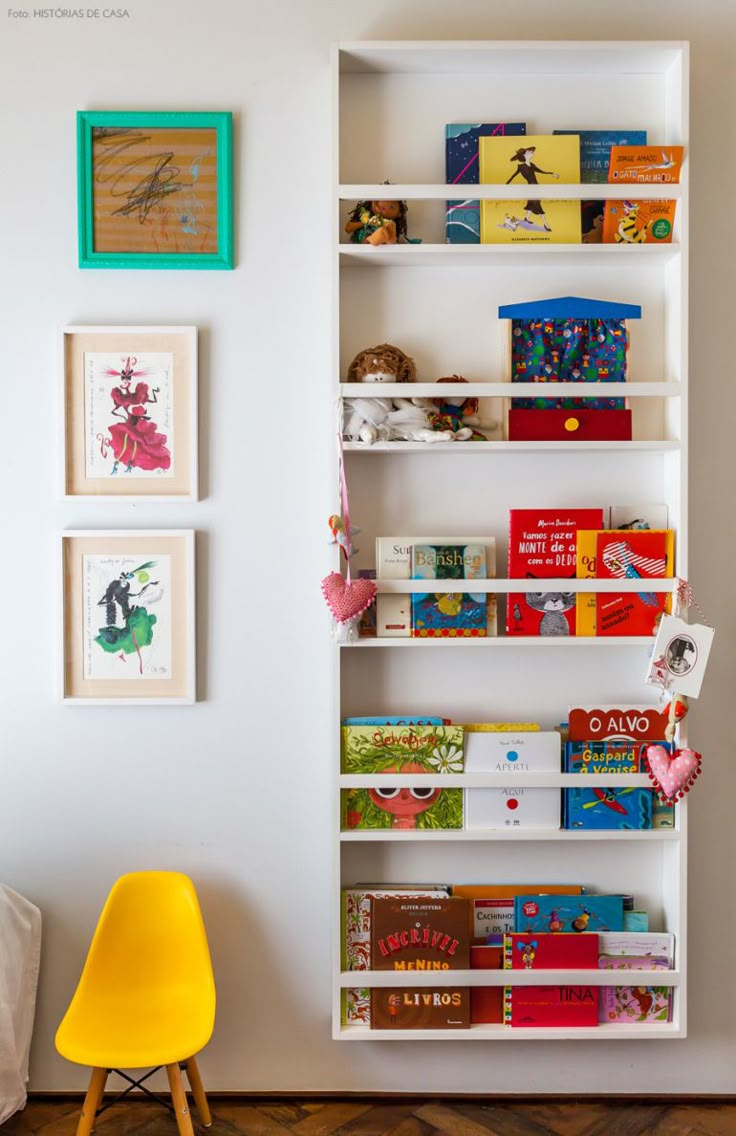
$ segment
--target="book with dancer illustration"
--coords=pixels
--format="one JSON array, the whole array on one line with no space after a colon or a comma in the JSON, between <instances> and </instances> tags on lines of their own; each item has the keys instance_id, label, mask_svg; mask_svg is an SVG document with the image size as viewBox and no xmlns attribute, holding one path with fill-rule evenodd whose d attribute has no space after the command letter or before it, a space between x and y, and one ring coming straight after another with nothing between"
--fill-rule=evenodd
<instances>
[{"instance_id":1,"label":"book with dancer illustration","mask_svg":"<svg viewBox=\"0 0 736 1136\"><path fill-rule=\"evenodd\" d=\"M547 184L578 184L580 180L580 145L578 136L527 135L521 143L516 138L496 137L481 137L479 143L481 184L530 185L530 197L525 200L485 201L481 202L481 243L579 243L581 239L580 205L578 201L543 200L533 195L537 187Z\"/></svg>"}]
</instances>

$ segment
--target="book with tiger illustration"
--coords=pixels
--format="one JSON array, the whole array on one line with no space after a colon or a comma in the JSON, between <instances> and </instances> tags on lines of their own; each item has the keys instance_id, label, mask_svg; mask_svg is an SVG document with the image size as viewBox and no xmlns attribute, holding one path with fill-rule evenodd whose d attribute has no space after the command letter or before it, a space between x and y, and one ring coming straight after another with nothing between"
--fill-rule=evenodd
<instances>
[{"instance_id":1,"label":"book with tiger illustration","mask_svg":"<svg viewBox=\"0 0 736 1136\"><path fill-rule=\"evenodd\" d=\"M602 239L603 243L635 244L645 243L656 244L671 243L675 218L676 202L672 200L639 200L606 200L603 219Z\"/></svg>"},{"instance_id":2,"label":"book with tiger illustration","mask_svg":"<svg viewBox=\"0 0 736 1136\"><path fill-rule=\"evenodd\" d=\"M575 578L577 535L579 529L601 529L603 524L603 509L512 509L510 513L508 559L508 577L513 578ZM575 592L545 591L525 593L510 593L507 600L506 631L508 635L537 636L567 636L576 634Z\"/></svg>"}]
</instances>

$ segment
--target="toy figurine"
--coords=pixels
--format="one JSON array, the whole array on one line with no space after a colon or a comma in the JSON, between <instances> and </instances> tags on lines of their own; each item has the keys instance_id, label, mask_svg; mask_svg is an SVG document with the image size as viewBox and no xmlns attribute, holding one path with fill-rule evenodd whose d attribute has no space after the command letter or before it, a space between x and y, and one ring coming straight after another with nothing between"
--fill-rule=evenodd
<instances>
[{"instance_id":1,"label":"toy figurine","mask_svg":"<svg viewBox=\"0 0 736 1136\"><path fill-rule=\"evenodd\" d=\"M430 414L430 422L433 429L443 432L450 431L453 439L459 441L475 440L486 441L486 437L473 428L477 421L479 402L478 398L464 398L461 394L451 397L445 396L441 399L433 400L436 411ZM456 375L437 380L443 383L466 383L468 380Z\"/></svg>"},{"instance_id":2,"label":"toy figurine","mask_svg":"<svg viewBox=\"0 0 736 1136\"><path fill-rule=\"evenodd\" d=\"M359 397L346 399L343 435L350 440L372 444L376 442L403 440L431 442L452 441L452 431L432 427L429 416L435 409L433 400L421 398ZM349 383L410 383L416 378L415 362L399 348L389 343L363 350L357 355L348 368L347 379Z\"/></svg>"},{"instance_id":3,"label":"toy figurine","mask_svg":"<svg viewBox=\"0 0 736 1136\"><path fill-rule=\"evenodd\" d=\"M365 200L358 203L351 212L344 230L350 234L351 241L355 243L367 243L372 245L393 244L408 240L406 215L407 211L406 202L394 200Z\"/></svg>"}]
</instances>

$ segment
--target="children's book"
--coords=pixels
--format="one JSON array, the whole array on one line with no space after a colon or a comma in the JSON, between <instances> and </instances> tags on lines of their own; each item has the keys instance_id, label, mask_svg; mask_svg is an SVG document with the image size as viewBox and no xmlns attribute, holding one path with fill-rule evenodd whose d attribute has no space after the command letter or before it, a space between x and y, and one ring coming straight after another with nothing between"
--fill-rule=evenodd
<instances>
[{"instance_id":1,"label":"children's book","mask_svg":"<svg viewBox=\"0 0 736 1136\"><path fill-rule=\"evenodd\" d=\"M595 571L598 579L639 579L671 577L672 569L674 535L671 531L651 530L633 530L623 533L616 531L599 532L596 541ZM670 609L669 597L664 593L647 592L644 586L641 592L613 593L596 592L596 636L633 635L655 635L661 613Z\"/></svg>"},{"instance_id":2,"label":"children's book","mask_svg":"<svg viewBox=\"0 0 736 1136\"><path fill-rule=\"evenodd\" d=\"M513 1027L586 1027L598 1025L598 1007L599 1001L598 988L589 986L506 986L504 990L504 1023Z\"/></svg>"},{"instance_id":3,"label":"children's book","mask_svg":"<svg viewBox=\"0 0 736 1136\"><path fill-rule=\"evenodd\" d=\"M508 577L513 578L575 578L577 533L581 529L601 529L603 522L603 509L585 509L511 509L510 515L508 558ZM568 636L576 634L575 593L562 591L510 594L507 599L506 630L508 635Z\"/></svg>"},{"instance_id":4,"label":"children's book","mask_svg":"<svg viewBox=\"0 0 736 1136\"><path fill-rule=\"evenodd\" d=\"M617 788L611 785L592 788L575 787L563 789L563 823L566 830L589 830L650 829L652 825L652 789L631 787ZM620 741L568 742L565 748L565 772L587 774L605 773L616 775L646 771L645 763L647 742Z\"/></svg>"},{"instance_id":5,"label":"children's book","mask_svg":"<svg viewBox=\"0 0 736 1136\"><path fill-rule=\"evenodd\" d=\"M495 537L430 536L393 536L376 538L376 570L379 578L410 580L412 573L412 547L416 544L431 544L456 545L480 544L484 546L486 565L486 577L495 578L496 570ZM411 594L379 593L376 598L377 632L378 637L411 637ZM496 595L489 593L486 598L486 623L488 635L496 635Z\"/></svg>"},{"instance_id":6,"label":"children's book","mask_svg":"<svg viewBox=\"0 0 736 1136\"><path fill-rule=\"evenodd\" d=\"M560 828L560 798L558 789L514 787L482 789L472 788L466 789L466 828L473 829ZM466 772L559 772L561 764L560 735L553 731L537 731L528 733L468 733L465 737L466 759Z\"/></svg>"},{"instance_id":7,"label":"children's book","mask_svg":"<svg viewBox=\"0 0 736 1136\"><path fill-rule=\"evenodd\" d=\"M580 180L580 146L578 136L527 135L522 142L513 138L486 137L480 139L480 184L529 185L531 195L543 184L578 184ZM579 243L581 238L579 201L545 200L532 196L516 201L481 201L481 243Z\"/></svg>"},{"instance_id":8,"label":"children's book","mask_svg":"<svg viewBox=\"0 0 736 1136\"><path fill-rule=\"evenodd\" d=\"M372 903L375 898L399 894L405 897L444 897L449 894L446 888L427 887L420 885L391 885L387 887L366 885L358 885L342 890L342 955L341 964L343 970L368 970L372 969L371 956L371 921ZM347 988L342 991L341 998L342 1024L370 1024L370 988Z\"/></svg>"},{"instance_id":9,"label":"children's book","mask_svg":"<svg viewBox=\"0 0 736 1136\"><path fill-rule=\"evenodd\" d=\"M579 934L573 933L549 933L544 932L535 934L521 933L504 934L504 969L510 970L569 969L596 969L598 965L598 935L594 933Z\"/></svg>"},{"instance_id":10,"label":"children's book","mask_svg":"<svg viewBox=\"0 0 736 1136\"><path fill-rule=\"evenodd\" d=\"M341 772L354 774L369 773L390 774L463 772L463 732L460 726L346 726L342 728ZM394 778L389 784L341 791L342 829L461 829L463 825L463 789L401 787Z\"/></svg>"},{"instance_id":11,"label":"children's book","mask_svg":"<svg viewBox=\"0 0 736 1136\"><path fill-rule=\"evenodd\" d=\"M647 958L660 957L666 959L669 967L673 967L675 943L674 934L667 932L653 932L641 934L623 933L611 933L599 934L599 949L601 955L610 956L643 956Z\"/></svg>"},{"instance_id":12,"label":"children's book","mask_svg":"<svg viewBox=\"0 0 736 1136\"><path fill-rule=\"evenodd\" d=\"M637 244L642 243L658 244L671 243L677 202L670 200L658 200L639 201L631 200L605 201L602 235L603 243Z\"/></svg>"},{"instance_id":13,"label":"children's book","mask_svg":"<svg viewBox=\"0 0 736 1136\"><path fill-rule=\"evenodd\" d=\"M632 705L624 703L619 706L571 707L569 711L568 740L572 742L601 742L614 739L625 739L653 744L662 744L668 722L668 716L659 708L642 705Z\"/></svg>"},{"instance_id":14,"label":"children's book","mask_svg":"<svg viewBox=\"0 0 736 1136\"><path fill-rule=\"evenodd\" d=\"M641 911L628 911L624 910L624 932L645 933L649 931L649 916L647 912ZM653 815L652 827L656 827L654 820L654 808Z\"/></svg>"},{"instance_id":15,"label":"children's book","mask_svg":"<svg viewBox=\"0 0 736 1136\"><path fill-rule=\"evenodd\" d=\"M496 884L481 884L477 885L452 885L452 894L466 897L470 901L471 935L477 943L486 943L496 935L514 932L514 897L520 894L563 894L567 896L583 894L584 889L581 885L525 884L506 885Z\"/></svg>"},{"instance_id":16,"label":"children's book","mask_svg":"<svg viewBox=\"0 0 736 1136\"><path fill-rule=\"evenodd\" d=\"M600 1004L599 1015L601 1023L614 1023L667 1022L671 1020L672 1010L672 986L611 986L600 988ZM624 970L668 970L668 960L663 957L650 956L642 957L601 955L599 965L601 969Z\"/></svg>"},{"instance_id":17,"label":"children's book","mask_svg":"<svg viewBox=\"0 0 736 1136\"><path fill-rule=\"evenodd\" d=\"M446 180L448 184L479 184L479 138L486 136L520 136L526 134L526 123L447 124L445 128ZM480 202L466 198L446 202L446 243L476 244L480 242Z\"/></svg>"},{"instance_id":18,"label":"children's book","mask_svg":"<svg viewBox=\"0 0 736 1136\"><path fill-rule=\"evenodd\" d=\"M371 603L361 614L359 618L359 637L364 638L375 638L377 634L377 615L375 603ZM376 570L371 568L365 568L358 571L358 578L363 579L376 580Z\"/></svg>"},{"instance_id":19,"label":"children's book","mask_svg":"<svg viewBox=\"0 0 736 1136\"><path fill-rule=\"evenodd\" d=\"M499 1024L503 1022L503 988L500 986L470 987L470 1024ZM497 935L493 937L493 941L482 945L470 945L470 969L501 970L503 963L503 938Z\"/></svg>"},{"instance_id":20,"label":"children's book","mask_svg":"<svg viewBox=\"0 0 736 1136\"><path fill-rule=\"evenodd\" d=\"M684 150L683 146L665 146L613 145L611 149L607 180L610 183L650 183L679 184Z\"/></svg>"},{"instance_id":21,"label":"children's book","mask_svg":"<svg viewBox=\"0 0 736 1136\"><path fill-rule=\"evenodd\" d=\"M549 932L553 933L578 932L623 931L623 897L610 895L586 895L582 896L524 895L515 897L515 933Z\"/></svg>"},{"instance_id":22,"label":"children's book","mask_svg":"<svg viewBox=\"0 0 736 1136\"><path fill-rule=\"evenodd\" d=\"M469 969L470 955L468 901L458 897L417 899L397 896L373 899L371 925L371 956L373 970L405 970L409 978L411 972L443 971ZM468 987L429 986L418 988L371 988L371 1029L468 1028L470 1021L470 1000Z\"/></svg>"},{"instance_id":23,"label":"children's book","mask_svg":"<svg viewBox=\"0 0 736 1136\"><path fill-rule=\"evenodd\" d=\"M486 594L469 592L420 592L411 595L412 623L412 637L487 637ZM412 548L412 578L424 580L452 579L460 581L486 579L485 550L483 544L447 545L434 544L414 544Z\"/></svg>"},{"instance_id":24,"label":"children's book","mask_svg":"<svg viewBox=\"0 0 736 1136\"><path fill-rule=\"evenodd\" d=\"M451 725L451 720L432 716L418 716L408 715L402 716L350 717L343 718L341 722L342 726L373 726L377 725L394 726L428 726Z\"/></svg>"},{"instance_id":25,"label":"children's book","mask_svg":"<svg viewBox=\"0 0 736 1136\"><path fill-rule=\"evenodd\" d=\"M647 135L645 130L554 130L553 135L578 135L580 142L580 183L607 183L612 146L630 146L638 148L646 145Z\"/></svg>"}]
</instances>

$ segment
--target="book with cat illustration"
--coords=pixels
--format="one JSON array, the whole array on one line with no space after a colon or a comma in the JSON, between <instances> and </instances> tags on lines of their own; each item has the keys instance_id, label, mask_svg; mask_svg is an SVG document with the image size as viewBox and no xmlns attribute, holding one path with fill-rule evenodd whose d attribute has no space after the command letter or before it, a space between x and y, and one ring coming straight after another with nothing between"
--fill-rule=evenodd
<instances>
[{"instance_id":1,"label":"book with cat illustration","mask_svg":"<svg viewBox=\"0 0 736 1136\"><path fill-rule=\"evenodd\" d=\"M647 141L647 132L643 130L554 130L555 135L577 134L580 140L580 164L581 184L607 183L612 146L645 146ZM599 200L582 200L581 205L581 226L583 243L601 243L605 201Z\"/></svg>"},{"instance_id":2,"label":"book with cat illustration","mask_svg":"<svg viewBox=\"0 0 736 1136\"><path fill-rule=\"evenodd\" d=\"M486 593L459 592L418 592L411 595L412 637L486 637L488 631ZM485 546L479 542L465 545L441 544L414 544L412 548L412 578L426 580L448 579L464 581L486 579Z\"/></svg>"},{"instance_id":3,"label":"book with cat illustration","mask_svg":"<svg viewBox=\"0 0 736 1136\"><path fill-rule=\"evenodd\" d=\"M578 529L603 528L603 511L599 508L577 509L511 509L509 521L508 578L553 578L558 579L575 578L577 535ZM507 598L506 631L508 635L535 636L567 636L576 634L575 592L541 590L527 593L510 593Z\"/></svg>"},{"instance_id":4,"label":"book with cat illustration","mask_svg":"<svg viewBox=\"0 0 736 1136\"><path fill-rule=\"evenodd\" d=\"M446 124L445 132L446 183L460 185L479 184L479 138L487 136L520 136L526 134L526 124L521 122L504 123ZM480 244L480 201L465 198L446 201L446 243Z\"/></svg>"}]
</instances>

